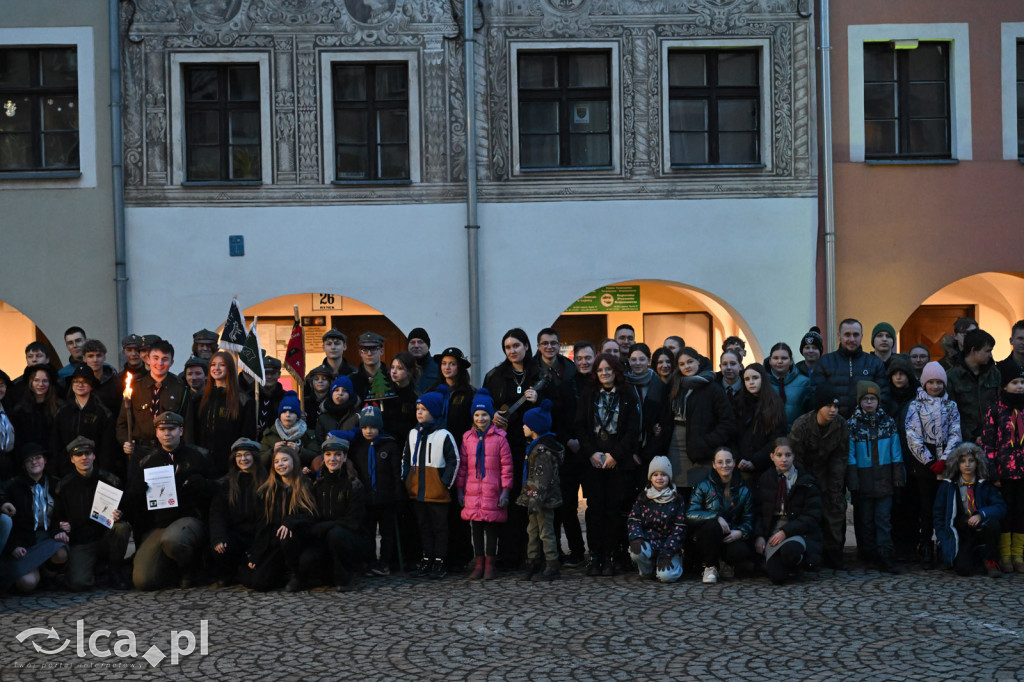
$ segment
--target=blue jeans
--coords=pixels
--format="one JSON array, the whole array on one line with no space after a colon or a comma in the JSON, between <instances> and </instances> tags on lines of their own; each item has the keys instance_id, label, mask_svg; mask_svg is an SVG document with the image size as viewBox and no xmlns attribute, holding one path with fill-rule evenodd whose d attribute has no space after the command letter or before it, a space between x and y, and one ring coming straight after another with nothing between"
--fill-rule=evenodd
<instances>
[{"instance_id":1,"label":"blue jeans","mask_svg":"<svg viewBox=\"0 0 1024 682\"><path fill-rule=\"evenodd\" d=\"M854 520L858 549L863 553L873 553L879 556L891 556L893 552L893 547L891 535L892 526L891 522L892 496L876 497L867 497L855 494L853 499L854 507Z\"/></svg>"}]
</instances>

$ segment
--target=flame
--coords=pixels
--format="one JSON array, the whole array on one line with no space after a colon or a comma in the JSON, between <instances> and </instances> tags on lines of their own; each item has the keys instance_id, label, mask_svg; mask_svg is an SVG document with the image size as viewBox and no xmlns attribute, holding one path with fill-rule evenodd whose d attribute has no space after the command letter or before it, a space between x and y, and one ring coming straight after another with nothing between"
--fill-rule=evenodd
<instances>
[{"instance_id":1,"label":"flame","mask_svg":"<svg viewBox=\"0 0 1024 682\"><path fill-rule=\"evenodd\" d=\"M125 389L123 393L123 397L127 400L130 400L132 395L132 386L131 386L133 378L131 372L126 372L126 376Z\"/></svg>"}]
</instances>

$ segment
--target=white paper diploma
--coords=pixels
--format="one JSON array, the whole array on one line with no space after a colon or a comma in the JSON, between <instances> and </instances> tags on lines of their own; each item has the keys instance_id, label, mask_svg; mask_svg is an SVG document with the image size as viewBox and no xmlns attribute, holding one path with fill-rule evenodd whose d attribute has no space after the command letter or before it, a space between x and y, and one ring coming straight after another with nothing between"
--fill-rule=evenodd
<instances>
[{"instance_id":1,"label":"white paper diploma","mask_svg":"<svg viewBox=\"0 0 1024 682\"><path fill-rule=\"evenodd\" d=\"M174 469L172 465L163 466L144 469L144 479L148 487L146 495L147 509L154 510L177 507L178 503L174 474Z\"/></svg>"},{"instance_id":2,"label":"white paper diploma","mask_svg":"<svg viewBox=\"0 0 1024 682\"><path fill-rule=\"evenodd\" d=\"M118 507L123 493L124 492L98 480L90 514L90 518L110 529L114 522L113 513Z\"/></svg>"}]
</instances>

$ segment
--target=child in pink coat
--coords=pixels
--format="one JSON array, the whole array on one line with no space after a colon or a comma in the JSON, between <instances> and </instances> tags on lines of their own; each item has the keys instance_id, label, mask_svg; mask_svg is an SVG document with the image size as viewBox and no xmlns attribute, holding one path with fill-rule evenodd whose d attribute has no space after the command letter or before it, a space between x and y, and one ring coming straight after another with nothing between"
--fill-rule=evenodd
<instances>
[{"instance_id":1,"label":"child in pink coat","mask_svg":"<svg viewBox=\"0 0 1024 682\"><path fill-rule=\"evenodd\" d=\"M500 524L506 521L510 489L513 483L513 467L512 456L505 432L491 423L494 411L493 401L488 391L482 388L475 393L471 407L474 426L462 436L462 454L456 480L459 502L463 506L461 518L471 522L475 559L475 566L468 579L493 579L495 571L495 558Z\"/></svg>"}]
</instances>

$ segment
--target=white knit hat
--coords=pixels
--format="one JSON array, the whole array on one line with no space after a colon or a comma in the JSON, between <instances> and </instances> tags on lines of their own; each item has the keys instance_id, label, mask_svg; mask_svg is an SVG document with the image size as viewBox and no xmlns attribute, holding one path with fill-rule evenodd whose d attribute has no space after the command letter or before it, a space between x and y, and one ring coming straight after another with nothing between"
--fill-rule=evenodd
<instances>
[{"instance_id":1,"label":"white knit hat","mask_svg":"<svg viewBox=\"0 0 1024 682\"><path fill-rule=\"evenodd\" d=\"M671 462L666 456L655 456L650 463L648 470L648 481L655 472L665 473L671 480L673 475Z\"/></svg>"}]
</instances>

